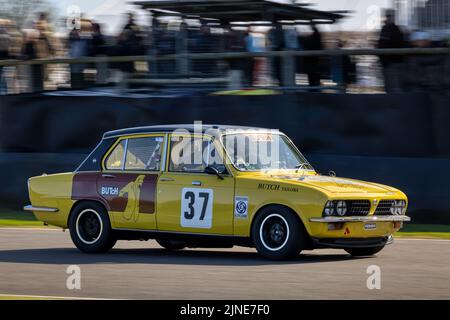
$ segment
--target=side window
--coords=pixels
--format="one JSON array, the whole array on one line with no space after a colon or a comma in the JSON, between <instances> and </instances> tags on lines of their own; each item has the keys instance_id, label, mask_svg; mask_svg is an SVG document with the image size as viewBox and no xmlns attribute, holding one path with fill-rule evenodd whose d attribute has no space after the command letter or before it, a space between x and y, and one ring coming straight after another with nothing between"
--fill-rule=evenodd
<instances>
[{"instance_id":1,"label":"side window","mask_svg":"<svg viewBox=\"0 0 450 320\"><path fill-rule=\"evenodd\" d=\"M123 167L124 153L126 141L122 140L109 155L107 159L106 160L106 169L111 170L122 170Z\"/></svg>"},{"instance_id":2,"label":"side window","mask_svg":"<svg viewBox=\"0 0 450 320\"><path fill-rule=\"evenodd\" d=\"M204 165L205 169L208 166L216 168L220 173L224 174L228 174L228 172L225 165L224 165L222 157L221 157L219 152L216 147L216 145L213 140L209 139L206 141L204 141Z\"/></svg>"},{"instance_id":3,"label":"side window","mask_svg":"<svg viewBox=\"0 0 450 320\"><path fill-rule=\"evenodd\" d=\"M132 138L128 140L127 146L125 166L125 170L159 171L161 163L161 155L164 138L161 135L156 137Z\"/></svg>"},{"instance_id":4,"label":"side window","mask_svg":"<svg viewBox=\"0 0 450 320\"><path fill-rule=\"evenodd\" d=\"M203 173L207 166L213 166L217 168L219 172L226 173L226 169L222 162L222 160L217 151L214 142L208 137L197 137L178 135L171 135L169 171L174 172Z\"/></svg>"}]
</instances>

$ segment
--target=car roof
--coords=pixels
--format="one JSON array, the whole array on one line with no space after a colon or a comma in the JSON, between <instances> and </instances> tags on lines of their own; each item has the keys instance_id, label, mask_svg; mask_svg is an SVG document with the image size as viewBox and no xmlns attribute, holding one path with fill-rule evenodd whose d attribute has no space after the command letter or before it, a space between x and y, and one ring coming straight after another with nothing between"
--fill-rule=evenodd
<instances>
[{"instance_id":1,"label":"car roof","mask_svg":"<svg viewBox=\"0 0 450 320\"><path fill-rule=\"evenodd\" d=\"M159 132L170 133L176 130L185 130L189 132L197 132L198 130L197 125L191 124L174 124L170 125L163 125L147 126L127 128L105 132L103 136L104 139L113 137L136 134L154 133ZM212 130L216 130L221 133L227 130L272 130L265 128L244 126L228 125L201 124L202 133Z\"/></svg>"}]
</instances>

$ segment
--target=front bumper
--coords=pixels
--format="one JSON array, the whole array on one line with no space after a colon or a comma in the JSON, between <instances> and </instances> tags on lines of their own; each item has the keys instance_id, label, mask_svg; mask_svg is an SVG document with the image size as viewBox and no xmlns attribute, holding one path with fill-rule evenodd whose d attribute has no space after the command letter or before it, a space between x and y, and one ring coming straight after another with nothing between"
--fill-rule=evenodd
<instances>
[{"instance_id":1,"label":"front bumper","mask_svg":"<svg viewBox=\"0 0 450 320\"><path fill-rule=\"evenodd\" d=\"M324 238L320 239L316 238L312 238L313 242L315 248L336 248L340 249L353 248L364 248L384 246L393 243L393 235L385 237L363 238Z\"/></svg>"},{"instance_id":2,"label":"front bumper","mask_svg":"<svg viewBox=\"0 0 450 320\"><path fill-rule=\"evenodd\" d=\"M308 221L308 225L307 226L310 236L318 239L341 238L347 239L354 238L378 238L387 237L398 231L402 227L404 222L411 221L410 217L403 215L391 215L387 216L377 215L369 215L367 216L345 216L341 217L337 216L323 217L311 217Z\"/></svg>"},{"instance_id":3,"label":"front bumper","mask_svg":"<svg viewBox=\"0 0 450 320\"><path fill-rule=\"evenodd\" d=\"M402 215L396 216L398 215L386 216L376 216L373 215L369 216L348 216L340 217L334 216L315 218L310 218L309 221L315 223L335 223L356 222L406 222L411 221L410 217Z\"/></svg>"}]
</instances>

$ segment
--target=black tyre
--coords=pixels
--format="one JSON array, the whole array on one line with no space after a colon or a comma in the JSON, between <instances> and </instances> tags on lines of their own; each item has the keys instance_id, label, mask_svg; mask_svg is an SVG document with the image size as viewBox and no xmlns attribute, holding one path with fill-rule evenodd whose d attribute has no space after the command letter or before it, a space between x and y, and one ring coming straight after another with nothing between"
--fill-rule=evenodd
<instances>
[{"instance_id":1,"label":"black tyre","mask_svg":"<svg viewBox=\"0 0 450 320\"><path fill-rule=\"evenodd\" d=\"M181 250L185 248L186 248L186 243L182 241L171 240L167 239L156 239L156 241L159 245L168 250Z\"/></svg>"},{"instance_id":2,"label":"black tyre","mask_svg":"<svg viewBox=\"0 0 450 320\"><path fill-rule=\"evenodd\" d=\"M345 251L351 255L356 257L363 256L370 256L374 255L379 252L384 248L384 245L381 246L365 248L352 248L344 249Z\"/></svg>"},{"instance_id":3,"label":"black tyre","mask_svg":"<svg viewBox=\"0 0 450 320\"><path fill-rule=\"evenodd\" d=\"M78 205L71 214L69 221L70 234L73 242L78 249L86 253L101 253L109 251L116 244L116 239L113 237L109 218L107 212L102 205L94 202L85 202Z\"/></svg>"},{"instance_id":4,"label":"black tyre","mask_svg":"<svg viewBox=\"0 0 450 320\"><path fill-rule=\"evenodd\" d=\"M287 208L280 206L270 206L261 210L256 217L252 227L252 238L258 253L267 258L273 260L280 260L292 258L298 255L305 246L305 231L299 220L292 211Z\"/></svg>"}]
</instances>

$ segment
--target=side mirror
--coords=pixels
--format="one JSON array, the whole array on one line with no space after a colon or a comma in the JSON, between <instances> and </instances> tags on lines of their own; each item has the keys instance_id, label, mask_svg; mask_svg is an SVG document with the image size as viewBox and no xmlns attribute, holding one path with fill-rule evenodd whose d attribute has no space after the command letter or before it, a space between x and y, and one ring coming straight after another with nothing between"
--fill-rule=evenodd
<instances>
[{"instance_id":1,"label":"side mirror","mask_svg":"<svg viewBox=\"0 0 450 320\"><path fill-rule=\"evenodd\" d=\"M222 174L217 170L217 168L210 166L208 166L206 167L204 172L208 174L215 175L221 180L224 180L224 178Z\"/></svg>"}]
</instances>

